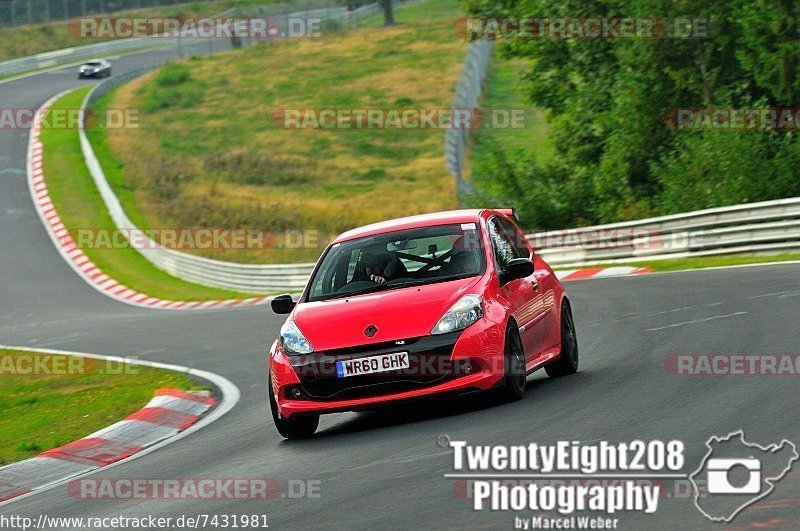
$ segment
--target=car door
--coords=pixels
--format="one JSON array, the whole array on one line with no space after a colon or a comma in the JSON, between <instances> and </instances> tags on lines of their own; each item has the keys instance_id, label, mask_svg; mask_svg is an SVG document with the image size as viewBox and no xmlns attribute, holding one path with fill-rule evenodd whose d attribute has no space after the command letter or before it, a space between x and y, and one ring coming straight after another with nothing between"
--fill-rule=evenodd
<instances>
[{"instance_id":1,"label":"car door","mask_svg":"<svg viewBox=\"0 0 800 531\"><path fill-rule=\"evenodd\" d=\"M529 362L539 355L543 349L547 334L545 317L547 304L546 298L540 291L535 272L531 276L513 280L499 287L499 294L508 304L520 330L520 335L526 355L526 361ZM499 216L493 216L487 223L492 244L495 262L498 272L505 272L510 261L516 258L532 258L531 250L511 223Z\"/></svg>"},{"instance_id":2,"label":"car door","mask_svg":"<svg viewBox=\"0 0 800 531\"><path fill-rule=\"evenodd\" d=\"M514 234L513 240L519 254L531 258L534 264L534 274L529 278L536 294L531 302L532 320L536 325L530 327L533 337L528 338L530 342L536 349L535 353L543 353L547 349L560 341L560 332L558 314L556 310L555 284L556 280L552 271L542 259L536 256L534 250L518 227L506 219L501 217L501 222L509 232Z\"/></svg>"}]
</instances>

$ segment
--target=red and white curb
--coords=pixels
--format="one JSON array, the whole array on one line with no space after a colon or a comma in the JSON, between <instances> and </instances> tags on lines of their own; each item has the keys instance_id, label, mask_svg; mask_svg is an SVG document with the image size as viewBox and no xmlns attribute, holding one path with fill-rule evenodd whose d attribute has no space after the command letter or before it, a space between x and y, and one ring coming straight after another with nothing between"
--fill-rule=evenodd
<instances>
[{"instance_id":1,"label":"red and white curb","mask_svg":"<svg viewBox=\"0 0 800 531\"><path fill-rule=\"evenodd\" d=\"M643 267L619 266L618 267L596 268L565 270L555 271L556 276L562 281L569 281L600 278L607 278L651 273L653 270Z\"/></svg>"},{"instance_id":2,"label":"red and white curb","mask_svg":"<svg viewBox=\"0 0 800 531\"><path fill-rule=\"evenodd\" d=\"M49 100L37 111L30 132L27 167L28 183L35 207L46 229L60 254L76 273L90 285L105 295L124 303L140 307L169 310L195 310L226 309L266 304L271 301L272 297L264 297L215 301L186 302L163 300L140 293L118 282L101 271L84 253L76 244L61 220L50 197L43 170L43 146L40 140L43 116L56 100L62 97L67 91L59 94Z\"/></svg>"},{"instance_id":3,"label":"red and white curb","mask_svg":"<svg viewBox=\"0 0 800 531\"><path fill-rule=\"evenodd\" d=\"M158 442L174 436L193 424L217 402L214 398L198 396L170 389L164 389L156 391L156 397L142 409L125 419L79 440L45 452L35 457L0 468L0 501L13 498L58 480L101 468L130 456Z\"/></svg>"},{"instance_id":4,"label":"red and white curb","mask_svg":"<svg viewBox=\"0 0 800 531\"><path fill-rule=\"evenodd\" d=\"M222 392L221 400L170 389L157 390L154 398L142 409L123 420L72 443L47 451L27 460L0 467L0 505L10 502L59 485L68 480L104 469L141 456L191 433L212 422L230 410L240 399L240 391L233 383L216 374L184 367L144 361L89 354L83 354L45 349L34 349L19 347L0 347L4 349L76 356L128 363L181 372L207 380L216 385Z\"/></svg>"}]
</instances>

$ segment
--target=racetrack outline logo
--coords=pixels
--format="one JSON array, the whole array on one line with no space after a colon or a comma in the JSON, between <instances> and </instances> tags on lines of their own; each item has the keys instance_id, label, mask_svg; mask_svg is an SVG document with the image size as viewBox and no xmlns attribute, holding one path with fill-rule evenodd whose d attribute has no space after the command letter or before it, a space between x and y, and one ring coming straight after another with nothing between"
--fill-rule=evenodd
<instances>
[{"instance_id":1,"label":"racetrack outline logo","mask_svg":"<svg viewBox=\"0 0 800 531\"><path fill-rule=\"evenodd\" d=\"M800 456L794 443L784 438L779 444L763 446L745 441L742 429L721 437L713 436L705 443L708 450L697 470L688 477L694 488L693 501L698 510L712 522L731 522L742 510L769 495L774 489L776 483L786 475ZM732 458L711 457L717 452L725 452L720 447L728 444L733 445L740 444L739 450L746 448L753 449L755 453L760 453L771 456L776 456L780 453L789 450L791 454L786 462L786 466L775 472L762 471L763 460L751 455L745 456L738 455ZM695 478L705 470L707 476L708 494L704 499L704 504L720 503L715 509L726 514L711 514L700 505L700 490ZM747 484L741 487L732 486L726 475L735 466L745 467L750 475ZM740 503L731 496L753 496ZM763 488L763 483L769 488Z\"/></svg>"}]
</instances>

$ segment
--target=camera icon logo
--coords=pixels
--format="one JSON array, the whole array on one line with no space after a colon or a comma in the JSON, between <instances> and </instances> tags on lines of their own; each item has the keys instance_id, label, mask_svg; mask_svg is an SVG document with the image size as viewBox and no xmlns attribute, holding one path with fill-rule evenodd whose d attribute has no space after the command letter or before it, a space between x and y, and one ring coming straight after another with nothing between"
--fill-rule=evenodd
<instances>
[{"instance_id":1,"label":"camera icon logo","mask_svg":"<svg viewBox=\"0 0 800 531\"><path fill-rule=\"evenodd\" d=\"M758 494L761 490L761 464L760 460L753 458L732 458L728 459L724 458L708 459L707 466L707 489L709 494ZM742 467L749 472L749 477L746 483L740 486L735 486L730 477L732 472L738 467Z\"/></svg>"},{"instance_id":2,"label":"camera icon logo","mask_svg":"<svg viewBox=\"0 0 800 531\"><path fill-rule=\"evenodd\" d=\"M775 490L777 482L785 477L800 456L794 443L785 439L779 442L764 446L746 441L741 430L722 437L713 436L705 443L708 451L696 471L688 476L693 485L695 506L712 522L731 522L738 513Z\"/></svg>"}]
</instances>

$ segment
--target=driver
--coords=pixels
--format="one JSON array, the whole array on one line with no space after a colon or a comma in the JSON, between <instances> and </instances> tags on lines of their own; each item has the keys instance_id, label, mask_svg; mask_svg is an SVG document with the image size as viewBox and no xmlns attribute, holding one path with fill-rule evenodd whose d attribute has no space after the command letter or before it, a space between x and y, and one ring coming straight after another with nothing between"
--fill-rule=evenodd
<instances>
[{"instance_id":1,"label":"driver","mask_svg":"<svg viewBox=\"0 0 800 531\"><path fill-rule=\"evenodd\" d=\"M397 258L389 253L384 252L382 253L375 253L365 254L363 259L368 279L378 284L385 284L387 281L392 280L397 272Z\"/></svg>"}]
</instances>

